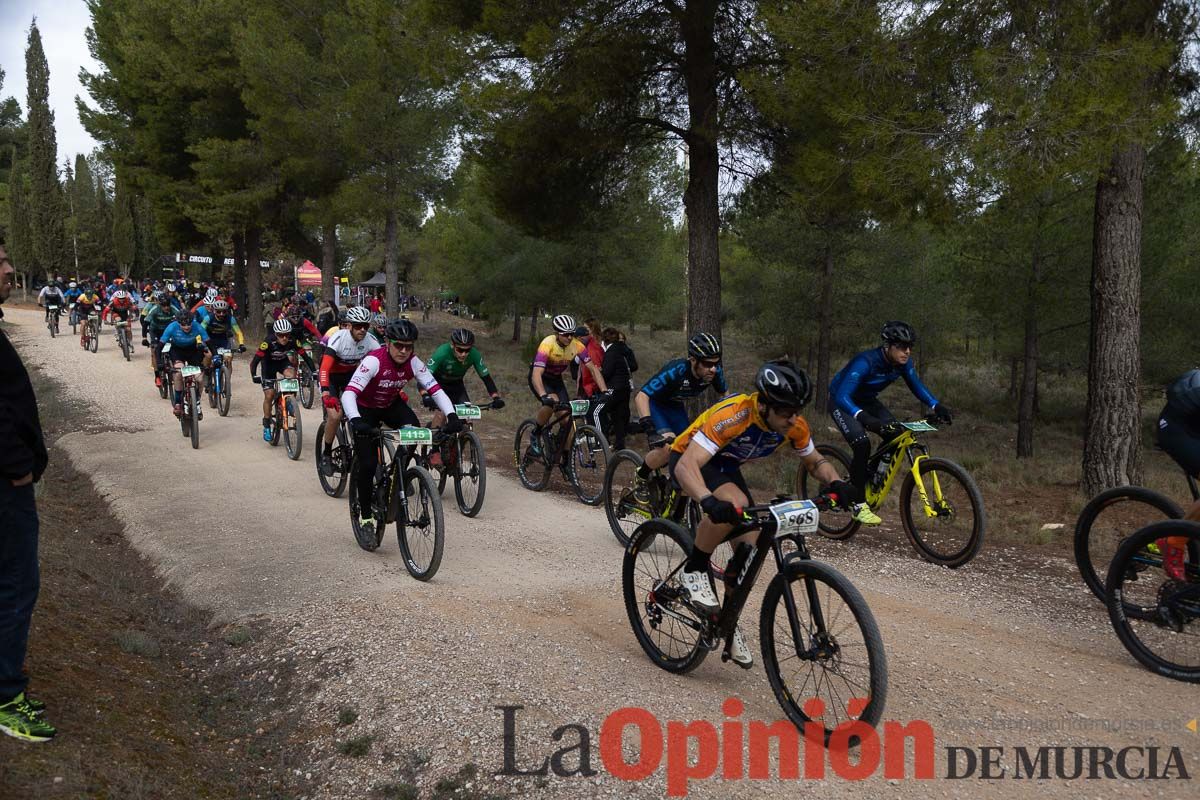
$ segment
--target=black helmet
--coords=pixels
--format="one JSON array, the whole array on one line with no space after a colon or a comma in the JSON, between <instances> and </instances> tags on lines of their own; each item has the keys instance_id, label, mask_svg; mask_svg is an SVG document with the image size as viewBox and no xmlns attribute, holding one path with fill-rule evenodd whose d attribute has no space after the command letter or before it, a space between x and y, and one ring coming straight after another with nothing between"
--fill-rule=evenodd
<instances>
[{"instance_id":1,"label":"black helmet","mask_svg":"<svg viewBox=\"0 0 1200 800\"><path fill-rule=\"evenodd\" d=\"M450 338L452 343L461 347L468 347L473 346L475 339L473 332L464 328L457 328L452 330Z\"/></svg>"},{"instance_id":2,"label":"black helmet","mask_svg":"<svg viewBox=\"0 0 1200 800\"><path fill-rule=\"evenodd\" d=\"M798 408L804 407L810 401L812 393L812 384L804 370L785 360L766 362L758 371L755 381L755 385L761 399L769 406L784 406Z\"/></svg>"},{"instance_id":3,"label":"black helmet","mask_svg":"<svg viewBox=\"0 0 1200 800\"><path fill-rule=\"evenodd\" d=\"M184 309L177 312L176 317L177 322L181 325L186 325L193 322L194 317L193 313L189 310Z\"/></svg>"},{"instance_id":4,"label":"black helmet","mask_svg":"<svg viewBox=\"0 0 1200 800\"><path fill-rule=\"evenodd\" d=\"M884 344L888 345L897 344L906 344L915 345L916 341L916 335L914 329L908 324L902 321L893 321L884 322L881 332L881 338Z\"/></svg>"},{"instance_id":5,"label":"black helmet","mask_svg":"<svg viewBox=\"0 0 1200 800\"><path fill-rule=\"evenodd\" d=\"M418 338L418 331L416 325L407 319L402 318L389 322L385 330L385 336L388 341L407 341L416 342Z\"/></svg>"},{"instance_id":6,"label":"black helmet","mask_svg":"<svg viewBox=\"0 0 1200 800\"><path fill-rule=\"evenodd\" d=\"M709 333L697 333L689 339L687 349L688 355L693 358L706 360L717 359L721 357L721 347L719 341Z\"/></svg>"}]
</instances>

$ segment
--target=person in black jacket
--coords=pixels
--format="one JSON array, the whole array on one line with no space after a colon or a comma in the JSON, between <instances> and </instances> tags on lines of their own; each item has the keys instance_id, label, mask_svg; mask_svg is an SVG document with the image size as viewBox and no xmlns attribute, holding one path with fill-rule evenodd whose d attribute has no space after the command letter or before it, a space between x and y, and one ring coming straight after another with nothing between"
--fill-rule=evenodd
<instances>
[{"instance_id":1,"label":"person in black jacket","mask_svg":"<svg viewBox=\"0 0 1200 800\"><path fill-rule=\"evenodd\" d=\"M604 419L604 432L614 449L624 449L630 416L629 403L632 392L632 373L638 369L636 358L631 348L625 343L623 335L617 329L609 327L602 331L602 344L604 351L601 373L612 394Z\"/></svg>"},{"instance_id":2,"label":"person in black jacket","mask_svg":"<svg viewBox=\"0 0 1200 800\"><path fill-rule=\"evenodd\" d=\"M43 742L52 738L57 731L40 717L45 705L25 695L28 682L23 671L31 619L39 588L38 556L38 521L33 485L43 474L48 462L35 396L29 377L15 349L4 333L0 331L0 731L23 741ZM8 298L13 286L14 270L4 249L0 245L0 305Z\"/></svg>"}]
</instances>

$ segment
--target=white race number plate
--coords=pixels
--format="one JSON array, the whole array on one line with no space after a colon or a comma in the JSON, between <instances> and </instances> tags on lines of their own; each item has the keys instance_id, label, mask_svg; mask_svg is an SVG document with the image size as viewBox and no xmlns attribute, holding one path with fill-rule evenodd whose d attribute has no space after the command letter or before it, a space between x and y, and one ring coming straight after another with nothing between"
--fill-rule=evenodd
<instances>
[{"instance_id":1,"label":"white race number plate","mask_svg":"<svg viewBox=\"0 0 1200 800\"><path fill-rule=\"evenodd\" d=\"M771 506L770 510L777 522L777 531L779 535L794 534L808 534L813 533L818 529L819 511L811 499L785 502Z\"/></svg>"},{"instance_id":2,"label":"white race number plate","mask_svg":"<svg viewBox=\"0 0 1200 800\"><path fill-rule=\"evenodd\" d=\"M230 356L232 352L230 349L224 348L218 348L218 354L223 357Z\"/></svg>"},{"instance_id":3,"label":"white race number plate","mask_svg":"<svg viewBox=\"0 0 1200 800\"><path fill-rule=\"evenodd\" d=\"M298 392L299 388L299 382L295 379L281 379L276 382L276 388L282 392Z\"/></svg>"}]
</instances>

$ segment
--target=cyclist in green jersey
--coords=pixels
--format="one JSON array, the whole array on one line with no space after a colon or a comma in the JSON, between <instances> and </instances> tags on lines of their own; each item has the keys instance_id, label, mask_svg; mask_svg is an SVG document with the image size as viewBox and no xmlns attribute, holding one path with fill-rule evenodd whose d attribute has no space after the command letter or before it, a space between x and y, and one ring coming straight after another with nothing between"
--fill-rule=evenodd
<instances>
[{"instance_id":1,"label":"cyclist in green jersey","mask_svg":"<svg viewBox=\"0 0 1200 800\"><path fill-rule=\"evenodd\" d=\"M450 341L441 344L427 360L427 366L439 385L454 404L470 403L470 398L465 388L464 379L468 371L473 368L483 382L492 400L492 406L498 409L503 407L504 402L478 348L474 346L475 338L472 331L459 327L451 332ZM430 395L425 394L422 401L425 407L436 409L431 425L437 429L446 421Z\"/></svg>"}]
</instances>

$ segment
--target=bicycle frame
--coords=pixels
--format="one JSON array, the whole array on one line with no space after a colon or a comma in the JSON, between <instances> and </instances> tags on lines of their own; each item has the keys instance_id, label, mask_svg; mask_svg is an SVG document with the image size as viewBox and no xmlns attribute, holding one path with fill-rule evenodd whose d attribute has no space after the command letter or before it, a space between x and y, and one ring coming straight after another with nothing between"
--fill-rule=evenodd
<instances>
[{"instance_id":1,"label":"bicycle frame","mask_svg":"<svg viewBox=\"0 0 1200 800\"><path fill-rule=\"evenodd\" d=\"M880 508L887 498L904 462L908 462L909 470L921 499L925 516L931 518L939 515L934 505L943 503L943 496L936 472L932 474L932 484L934 504L931 504L929 494L920 470L920 462L929 457L928 448L917 440L912 431L905 430L902 434L889 442L883 444L868 460L868 474L873 475L881 458L889 452L893 453L883 485L876 489L869 479L865 491L866 502L874 510ZM913 450L920 452L913 456Z\"/></svg>"}]
</instances>

